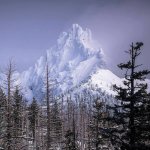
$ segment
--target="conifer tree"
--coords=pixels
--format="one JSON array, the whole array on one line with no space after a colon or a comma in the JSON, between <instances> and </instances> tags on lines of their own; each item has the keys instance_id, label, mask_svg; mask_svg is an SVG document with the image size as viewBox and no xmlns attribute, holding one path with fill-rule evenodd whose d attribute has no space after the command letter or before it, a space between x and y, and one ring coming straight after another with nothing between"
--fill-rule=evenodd
<instances>
[{"instance_id":1,"label":"conifer tree","mask_svg":"<svg viewBox=\"0 0 150 150\"><path fill-rule=\"evenodd\" d=\"M0 89L0 143L1 147L4 147L4 139L6 135L5 133L6 127L6 116L5 118L6 110L6 98L5 94L1 88Z\"/></svg>"},{"instance_id":2,"label":"conifer tree","mask_svg":"<svg viewBox=\"0 0 150 150\"><path fill-rule=\"evenodd\" d=\"M22 128L22 111L23 105L22 96L19 92L19 91L18 87L16 87L13 97L13 117L14 131L13 129L14 133L14 137L15 137L21 136L22 130L21 132Z\"/></svg>"},{"instance_id":3,"label":"conifer tree","mask_svg":"<svg viewBox=\"0 0 150 150\"><path fill-rule=\"evenodd\" d=\"M38 113L38 108L39 110L37 102L34 97L33 100L29 107L29 112L28 116L29 122L29 127L32 133L33 140L34 146L35 148L36 146L36 131L37 127Z\"/></svg>"},{"instance_id":4,"label":"conifer tree","mask_svg":"<svg viewBox=\"0 0 150 150\"><path fill-rule=\"evenodd\" d=\"M75 148L74 144L75 146L74 141L74 131L73 133L70 129L68 130L67 131L65 137L65 148L63 149L68 150L75 150Z\"/></svg>"},{"instance_id":5,"label":"conifer tree","mask_svg":"<svg viewBox=\"0 0 150 150\"><path fill-rule=\"evenodd\" d=\"M93 114L92 116L93 118L90 124L90 127L89 125L91 132L92 130L92 135L93 147L97 150L103 149L103 146L107 143L105 142L106 136L106 134L104 134L105 122L105 117L106 113L103 102L99 100L101 99L97 98L96 99L95 101L94 99L93 110Z\"/></svg>"},{"instance_id":6,"label":"conifer tree","mask_svg":"<svg viewBox=\"0 0 150 150\"><path fill-rule=\"evenodd\" d=\"M113 126L109 131L110 131L110 135L112 142L113 145L116 146L116 149L129 150L144 150L149 149L149 137L146 132L150 130L147 129L148 125L148 103L149 95L148 95L146 90L147 88L147 84L144 84L145 76L149 74L150 72L147 70L140 70L139 67L142 66L137 64L137 59L138 57L141 53L141 48L144 44L140 42L138 42L135 44L132 43L131 48L127 51L125 52L129 54L129 61L126 63L122 63L117 66L122 70L123 69L127 70L126 71L125 76L124 85L123 87L119 87L115 85L114 87L118 93L116 97L118 101L116 105L112 108L114 113L110 118L111 122Z\"/></svg>"},{"instance_id":7,"label":"conifer tree","mask_svg":"<svg viewBox=\"0 0 150 150\"><path fill-rule=\"evenodd\" d=\"M74 115L75 112L73 107L72 117L72 121L70 120L72 123L72 129L68 129L66 132L65 137L65 148L63 149L68 150L78 150L78 148L76 136L76 132L75 119L75 113Z\"/></svg>"},{"instance_id":8,"label":"conifer tree","mask_svg":"<svg viewBox=\"0 0 150 150\"><path fill-rule=\"evenodd\" d=\"M61 120L62 121L60 117L59 106L57 100L55 99L51 109L51 135L52 143L55 143L54 145L56 146L54 147L59 147L61 145L62 139L62 124Z\"/></svg>"},{"instance_id":9,"label":"conifer tree","mask_svg":"<svg viewBox=\"0 0 150 150\"><path fill-rule=\"evenodd\" d=\"M23 103L22 96L19 91L19 90L17 86L13 95L13 115L12 113L13 121L13 142L15 146L16 149L20 149L18 148L22 147L23 141L22 133L23 133L22 127L23 115Z\"/></svg>"}]
</instances>

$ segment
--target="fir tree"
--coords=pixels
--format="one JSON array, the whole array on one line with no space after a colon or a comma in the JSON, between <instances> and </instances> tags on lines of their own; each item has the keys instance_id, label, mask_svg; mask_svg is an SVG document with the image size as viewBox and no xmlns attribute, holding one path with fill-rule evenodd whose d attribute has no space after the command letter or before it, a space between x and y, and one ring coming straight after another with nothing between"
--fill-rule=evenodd
<instances>
[{"instance_id":1,"label":"fir tree","mask_svg":"<svg viewBox=\"0 0 150 150\"><path fill-rule=\"evenodd\" d=\"M105 129L105 124L106 112L105 107L103 101L102 103L98 97L95 101L94 99L93 110L93 114L92 116L93 118L91 122L89 127L92 132L92 133L91 137L92 135L93 147L96 149L94 150L99 150L104 148L102 147L106 145L106 134L104 134L105 132L104 133Z\"/></svg>"},{"instance_id":2,"label":"fir tree","mask_svg":"<svg viewBox=\"0 0 150 150\"><path fill-rule=\"evenodd\" d=\"M113 107L112 108L114 113L110 119L113 126L109 131L110 131L110 135L113 145L116 146L116 149L129 150L144 150L148 149L149 143L149 135L145 132L149 132L149 129L146 128L150 125L148 125L148 106L149 96L147 93L146 88L147 90L147 85L143 82L141 82L145 80L145 76L149 74L150 73L148 70L144 70L140 71L139 68L142 65L137 65L137 59L138 57L141 53L141 48L144 44L139 42L134 45L132 42L131 48L127 52L129 55L129 61L126 63L122 63L117 66L121 69L125 69L126 70L124 83L124 87L120 87L114 86L118 94L116 97L118 101L118 103Z\"/></svg>"},{"instance_id":3,"label":"fir tree","mask_svg":"<svg viewBox=\"0 0 150 150\"><path fill-rule=\"evenodd\" d=\"M28 116L29 122L29 127L32 133L32 134L34 145L35 147L36 135L36 131L38 116L38 105L36 100L35 99L34 97L33 100L29 107L29 112Z\"/></svg>"}]
</instances>

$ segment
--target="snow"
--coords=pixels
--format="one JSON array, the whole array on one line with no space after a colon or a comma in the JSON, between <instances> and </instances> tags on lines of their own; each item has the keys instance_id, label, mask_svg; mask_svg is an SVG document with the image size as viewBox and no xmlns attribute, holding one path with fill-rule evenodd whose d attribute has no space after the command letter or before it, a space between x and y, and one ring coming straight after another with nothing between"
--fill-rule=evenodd
<instances>
[{"instance_id":1,"label":"snow","mask_svg":"<svg viewBox=\"0 0 150 150\"><path fill-rule=\"evenodd\" d=\"M92 76L89 82L91 83L89 84L96 85L104 91L105 91L109 94L115 95L116 93L117 92L113 91L113 85L116 84L118 86L123 86L122 79L117 76L110 71L110 70L105 69L101 69L99 70L94 74Z\"/></svg>"},{"instance_id":2,"label":"snow","mask_svg":"<svg viewBox=\"0 0 150 150\"><path fill-rule=\"evenodd\" d=\"M115 91L114 93L112 84L113 85L115 84L119 86L123 86L122 81L124 80L117 76L107 69L105 59L105 55L103 51L99 46L95 40L93 40L91 31L88 29L82 29L82 27L77 24L73 24L71 28L67 31L61 33L55 45L48 49L45 56L41 56L37 61L34 66L30 67L29 69L25 71L20 74L16 72L15 77L18 79L16 83L20 85L25 97L29 100L31 100L33 96L39 100L43 97L44 82L45 78L45 73L46 63L48 63L50 72L50 79L56 79L58 83L55 89L58 93L67 91L67 90L79 85L85 80L84 88L91 85L98 86L101 90L106 92L111 95L115 95ZM150 80L147 79L148 86L150 87ZM4 78L2 74L0 74L0 78Z\"/></svg>"},{"instance_id":3,"label":"snow","mask_svg":"<svg viewBox=\"0 0 150 150\"><path fill-rule=\"evenodd\" d=\"M99 61L97 57L95 56L91 57L90 59L80 62L80 63L73 72L72 74L73 80L73 84L75 85L79 84L79 83L87 78L92 72L94 68L95 66L96 68L95 63L96 65Z\"/></svg>"},{"instance_id":4,"label":"snow","mask_svg":"<svg viewBox=\"0 0 150 150\"><path fill-rule=\"evenodd\" d=\"M48 61L50 72L50 79L57 79L58 84L56 91L63 92L67 90L80 84L81 82L87 80L88 85L96 85L104 91L105 91L109 94L115 95L115 91L114 93L112 84L113 85L115 84L119 86L123 86L122 81L123 80L118 77L109 70L107 69L103 51L96 42L92 38L92 32L88 29L83 29L77 24L73 24L71 28L66 32L62 32L59 37L55 45L51 47L51 48L47 50L46 56L41 56L34 66L28 70L21 74L21 80L25 95L29 100L33 95L41 100L41 92L43 92L44 87L43 82L45 74L46 60ZM89 76L91 78L88 80Z\"/></svg>"},{"instance_id":5,"label":"snow","mask_svg":"<svg viewBox=\"0 0 150 150\"><path fill-rule=\"evenodd\" d=\"M105 68L105 62L102 49L98 47L98 44L92 39L92 35L90 30L88 29L83 30L78 24L73 24L71 28L66 32L62 32L59 37L56 44L49 49L47 51L46 56L41 56L34 66L23 72L20 77L22 82L22 89L25 89L26 96L29 98L33 96L33 95L37 95L40 99L40 94L43 90L43 84L42 80L44 80L45 73L46 61L46 59L49 65L50 75L50 79L55 79L59 82L59 86L57 88L58 91L62 91L62 92L78 84L82 81L84 80L98 69L103 68Z\"/></svg>"}]
</instances>

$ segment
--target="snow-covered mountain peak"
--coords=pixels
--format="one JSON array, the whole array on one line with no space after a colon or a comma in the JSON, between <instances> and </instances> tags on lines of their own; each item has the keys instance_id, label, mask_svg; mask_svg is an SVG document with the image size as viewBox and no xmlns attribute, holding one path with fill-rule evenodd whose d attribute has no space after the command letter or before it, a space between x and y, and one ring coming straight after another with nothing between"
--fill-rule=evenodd
<instances>
[{"instance_id":1,"label":"snow-covered mountain peak","mask_svg":"<svg viewBox=\"0 0 150 150\"><path fill-rule=\"evenodd\" d=\"M92 39L92 35L90 30L86 28L85 30L80 26L77 24L73 24L71 28L66 32L61 33L57 41L58 50L62 50L62 48L66 48L71 47L69 48L73 47L72 48L76 45L80 45L79 46L84 48L79 50L82 51L84 50L84 53L92 54L98 52L102 51L103 50L99 48L98 43L97 43Z\"/></svg>"},{"instance_id":2,"label":"snow-covered mountain peak","mask_svg":"<svg viewBox=\"0 0 150 150\"><path fill-rule=\"evenodd\" d=\"M102 49L98 47L98 44L93 40L91 35L91 31L88 29L83 30L78 24L73 24L71 28L66 32L64 32L61 34L60 35L55 46L54 46L48 50L47 51L47 57L49 62L51 66L52 67L57 65L57 69L60 71L76 68L79 64L81 62L89 59L93 57L99 59L100 63L96 65L99 65L99 67L104 67L105 62L104 59L104 55Z\"/></svg>"},{"instance_id":3,"label":"snow-covered mountain peak","mask_svg":"<svg viewBox=\"0 0 150 150\"><path fill-rule=\"evenodd\" d=\"M35 97L40 97L39 94L43 89L43 79L45 74L45 70L46 62L49 64L50 76L52 79L56 79L59 82L58 91L64 91L68 89L81 83L82 81L87 80L88 77L98 70L104 68L106 68L105 65L104 55L102 49L98 47L98 44L93 40L91 32L89 29L82 29L82 27L77 24L73 24L71 28L67 31L66 32L62 32L59 37L54 46L47 50L47 52L45 56L41 56L34 66L29 69L30 70L24 71L21 75L21 79L23 87L28 95L29 92L31 94L26 96L31 98L34 94Z\"/></svg>"},{"instance_id":4,"label":"snow-covered mountain peak","mask_svg":"<svg viewBox=\"0 0 150 150\"><path fill-rule=\"evenodd\" d=\"M16 83L22 86L22 91L25 97L30 100L34 97L38 100L43 99L44 95L45 88L44 84L46 71L47 62L49 66L50 78L56 80L58 85L54 87L56 94L64 94L68 92L73 91L73 93L77 92L81 92L85 90L89 90L96 94L95 91L99 91L103 93L102 95L108 94L109 95L115 95L115 92L113 88L113 83L119 86L123 86L122 79L118 77L109 70L107 68L105 64L104 54L101 48L99 48L98 44L93 40L91 32L89 29L84 29L77 24L73 24L71 28L67 31L61 33L55 45L48 49L45 55L40 57L37 61L34 66L31 67L26 71L20 74L15 74L15 77L18 79ZM150 87L149 80L146 80L146 83L148 83L148 87ZM0 78L4 78L1 73Z\"/></svg>"}]
</instances>

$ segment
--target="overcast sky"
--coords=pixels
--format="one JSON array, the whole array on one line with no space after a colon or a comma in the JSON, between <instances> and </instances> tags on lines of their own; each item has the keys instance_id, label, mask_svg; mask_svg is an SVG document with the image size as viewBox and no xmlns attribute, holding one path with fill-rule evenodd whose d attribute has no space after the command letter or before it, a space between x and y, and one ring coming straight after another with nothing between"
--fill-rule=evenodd
<instances>
[{"instance_id":1,"label":"overcast sky","mask_svg":"<svg viewBox=\"0 0 150 150\"><path fill-rule=\"evenodd\" d=\"M126 55L124 51L129 49L129 45L133 42L140 41L144 42L143 52L140 60L144 65L144 67L150 69L150 4L150 0L0 0L0 68L7 64L9 58L14 58L18 70L22 71L27 69L34 64L37 59L42 55L44 55L46 50L55 44L58 37L61 32L66 30L71 27L72 23L77 23L84 28L89 28L92 32L93 38L97 40L101 46L107 58L108 67L116 74L121 75L119 71L121 71L115 66L119 63L127 59Z\"/></svg>"}]
</instances>

